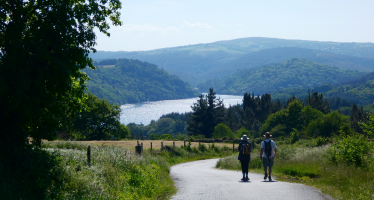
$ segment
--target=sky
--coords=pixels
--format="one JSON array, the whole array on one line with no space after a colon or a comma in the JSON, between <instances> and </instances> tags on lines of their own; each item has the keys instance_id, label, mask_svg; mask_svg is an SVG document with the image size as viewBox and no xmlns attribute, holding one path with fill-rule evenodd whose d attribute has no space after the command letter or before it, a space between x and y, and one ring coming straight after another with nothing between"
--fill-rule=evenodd
<instances>
[{"instance_id":1,"label":"sky","mask_svg":"<svg viewBox=\"0 0 374 200\"><path fill-rule=\"evenodd\" d=\"M294 39L320 41L374 43L374 0L259 0L173 0L121 0L122 4L121 15L122 26L109 28L110 38L96 30L97 42L95 49L109 51L141 51L203 43L249 37L263 37L287 39Z\"/></svg>"}]
</instances>

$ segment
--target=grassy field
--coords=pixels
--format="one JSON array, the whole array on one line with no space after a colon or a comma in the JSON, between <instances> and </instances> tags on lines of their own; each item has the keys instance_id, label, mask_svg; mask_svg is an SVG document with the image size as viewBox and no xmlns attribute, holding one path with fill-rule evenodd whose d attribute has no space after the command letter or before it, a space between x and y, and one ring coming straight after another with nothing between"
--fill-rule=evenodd
<instances>
[{"instance_id":1,"label":"grassy field","mask_svg":"<svg viewBox=\"0 0 374 200\"><path fill-rule=\"evenodd\" d=\"M330 150L331 143L317 147L315 138L314 140L302 140L293 145L282 142L277 142L278 152L274 161L273 174L278 180L301 183L321 189L322 192L331 196L337 199L374 199L374 167L374 160L372 152L367 159L367 163L366 167L357 167L341 162L335 163L331 161L332 154ZM241 170L240 164L237 159L237 155L235 154L219 160L216 167L222 169ZM259 158L259 149L258 147L253 150L249 168L251 172L264 174L261 162Z\"/></svg>"},{"instance_id":2,"label":"grassy field","mask_svg":"<svg viewBox=\"0 0 374 200\"><path fill-rule=\"evenodd\" d=\"M134 149L137 144L138 143L136 142L143 143L143 148L146 149L150 149L152 142L152 149L156 150L161 149L161 142L163 142L163 145L173 146L173 141L161 140L124 140L120 141L77 141L77 143L87 144L92 145L107 145L120 147L128 149ZM215 146L222 147L226 146L230 148L231 147L232 149L232 144L222 143L215 143ZM180 147L184 145L184 141L175 141L175 145L176 147ZM195 147L197 148L199 144L198 142L191 142L191 147ZM209 144L207 143L200 143L208 146ZM188 143L188 141L186 141L186 146Z\"/></svg>"}]
</instances>

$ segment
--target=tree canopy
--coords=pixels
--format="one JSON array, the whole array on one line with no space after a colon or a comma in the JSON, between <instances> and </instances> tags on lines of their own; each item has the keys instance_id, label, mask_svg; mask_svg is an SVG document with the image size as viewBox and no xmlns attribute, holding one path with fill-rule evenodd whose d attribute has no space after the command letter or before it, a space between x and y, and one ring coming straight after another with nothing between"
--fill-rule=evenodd
<instances>
[{"instance_id":1,"label":"tree canopy","mask_svg":"<svg viewBox=\"0 0 374 200\"><path fill-rule=\"evenodd\" d=\"M85 83L88 79L87 75L80 71L88 66L93 69L92 61L88 56L90 51L95 51L94 47L96 35L93 28L97 29L109 36L108 30L110 21L115 25L122 24L119 20L121 4L120 0L92 0L58 1L36 0L31 1L21 0L2 0L0 4L0 116L2 130L0 134L0 148L2 152L22 149L27 143L28 137L33 137L32 143L39 146L42 139L53 139L58 127L62 125L61 118L68 112L81 110L84 97Z\"/></svg>"}]
</instances>

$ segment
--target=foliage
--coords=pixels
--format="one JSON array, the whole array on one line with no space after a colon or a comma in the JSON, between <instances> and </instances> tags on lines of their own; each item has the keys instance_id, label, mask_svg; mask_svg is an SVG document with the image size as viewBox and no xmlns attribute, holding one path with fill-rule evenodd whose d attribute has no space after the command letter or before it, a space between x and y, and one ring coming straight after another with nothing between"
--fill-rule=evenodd
<instances>
[{"instance_id":1,"label":"foliage","mask_svg":"<svg viewBox=\"0 0 374 200\"><path fill-rule=\"evenodd\" d=\"M187 83L184 82L177 77L169 74L165 70L159 69L156 65L131 59L119 59L111 64L116 64L110 67L106 66L100 66L95 70L88 69L84 70L90 77L91 81L87 83L88 90L100 98L106 98L109 102L118 104L135 103L149 101L153 101L171 99L179 99L193 97L197 96L197 92L192 90Z\"/></svg>"},{"instance_id":2,"label":"foliage","mask_svg":"<svg viewBox=\"0 0 374 200\"><path fill-rule=\"evenodd\" d=\"M374 113L373 113L369 115L366 123L360 123L360 125L363 130L367 135L369 137L373 138L374 136ZM374 102L373 105L374 107Z\"/></svg>"},{"instance_id":3,"label":"foliage","mask_svg":"<svg viewBox=\"0 0 374 200\"><path fill-rule=\"evenodd\" d=\"M342 69L314 62L308 61L306 59L292 58L281 63L275 64L270 64L254 68L244 69L214 81L213 85L211 81L198 86L199 88L214 87L217 92L224 94L243 94L249 91L262 94L288 88L309 88L323 84L329 83L334 84L342 81L356 78L365 74L364 72Z\"/></svg>"},{"instance_id":4,"label":"foliage","mask_svg":"<svg viewBox=\"0 0 374 200\"><path fill-rule=\"evenodd\" d=\"M115 139L122 139L130 137L130 132L128 128L119 121L121 110L119 106L110 104L104 99L104 100L98 98L92 94L88 93L87 98L84 102L86 109L73 117L67 119L68 123L64 128L69 134L77 138L82 139L92 140Z\"/></svg>"},{"instance_id":5,"label":"foliage","mask_svg":"<svg viewBox=\"0 0 374 200\"><path fill-rule=\"evenodd\" d=\"M159 135L155 134L156 133L151 133L149 136L149 140L158 140L159 139Z\"/></svg>"},{"instance_id":6,"label":"foliage","mask_svg":"<svg viewBox=\"0 0 374 200\"><path fill-rule=\"evenodd\" d=\"M282 99L289 98L293 95L295 95L298 97L304 97L309 95L307 91L311 89L317 92L323 93L325 98L329 101L331 109L336 110L346 107L351 107L353 101L360 105L367 105L372 104L372 100L374 99L374 72L371 73L364 75L352 80L344 80L336 84L325 84L317 86L313 88L310 87L306 88L294 88L284 89L276 91L271 92L273 97Z\"/></svg>"},{"instance_id":7,"label":"foliage","mask_svg":"<svg viewBox=\"0 0 374 200\"><path fill-rule=\"evenodd\" d=\"M235 134L235 137L238 138L242 137L243 135L247 135L247 137L253 137L253 136L250 131L247 130L243 127L238 130L237 131Z\"/></svg>"},{"instance_id":8,"label":"foliage","mask_svg":"<svg viewBox=\"0 0 374 200\"><path fill-rule=\"evenodd\" d=\"M65 172L61 164L61 158L59 158L57 153L48 152L38 149L29 149L22 151L23 157L16 160L0 159L0 193L2 199L56 199L59 193L59 189L63 184Z\"/></svg>"},{"instance_id":9,"label":"foliage","mask_svg":"<svg viewBox=\"0 0 374 200\"><path fill-rule=\"evenodd\" d=\"M208 95L200 95L198 101L191 106L193 112L189 116L189 118L187 122L188 124L187 128L188 134L193 135L203 135L208 138L211 138L214 132L214 127L218 124L223 122L224 112L224 105L222 100L216 98L215 92L210 87Z\"/></svg>"},{"instance_id":10,"label":"foliage","mask_svg":"<svg viewBox=\"0 0 374 200\"><path fill-rule=\"evenodd\" d=\"M222 138L224 137L229 138L233 138L234 136L233 132L231 131L229 127L228 127L222 123L219 123L214 129L213 138Z\"/></svg>"},{"instance_id":11,"label":"foliage","mask_svg":"<svg viewBox=\"0 0 374 200\"><path fill-rule=\"evenodd\" d=\"M94 48L96 36L94 27L109 36L108 29L110 20L116 26L122 24L119 20L121 4L120 0L94 0L87 2L83 0L54 2L44 0L30 1L15 1L5 0L0 2L1 13L0 18L0 106L0 120L2 124L2 130L0 134L0 153L12 151L18 151L24 147L28 137L32 137L35 145L40 145L42 139L54 139L56 135L56 130L61 124L61 119L68 111L80 111L84 97L85 81L89 80L88 75L79 71L87 67L93 69L92 60L87 56L91 50L96 51Z\"/></svg>"},{"instance_id":12,"label":"foliage","mask_svg":"<svg viewBox=\"0 0 374 200\"><path fill-rule=\"evenodd\" d=\"M174 137L170 134L162 134L161 137L160 135L158 139L165 140L174 140Z\"/></svg>"},{"instance_id":13,"label":"foliage","mask_svg":"<svg viewBox=\"0 0 374 200\"><path fill-rule=\"evenodd\" d=\"M331 142L330 138L326 137L322 137L320 135L317 139L315 146L319 147L320 146L324 145L330 142Z\"/></svg>"},{"instance_id":14,"label":"foliage","mask_svg":"<svg viewBox=\"0 0 374 200\"><path fill-rule=\"evenodd\" d=\"M366 167L367 161L370 157L369 153L371 152L372 148L372 144L368 141L367 137L362 136L361 134L355 133L354 134L348 135L343 135L341 138L334 142L330 149L332 160L333 161L337 162L341 161L353 166L358 167Z\"/></svg>"},{"instance_id":15,"label":"foliage","mask_svg":"<svg viewBox=\"0 0 374 200\"><path fill-rule=\"evenodd\" d=\"M291 138L290 143L292 144L296 143L299 139L299 133L297 129L293 128L293 131L291 133Z\"/></svg>"},{"instance_id":16,"label":"foliage","mask_svg":"<svg viewBox=\"0 0 374 200\"><path fill-rule=\"evenodd\" d=\"M342 124L346 124L350 123L348 117L342 114L337 111L333 111L333 112L320 118L318 118L309 123L305 130L306 135L316 137L320 136L325 137L330 137L334 135L334 134L338 134Z\"/></svg>"},{"instance_id":17,"label":"foliage","mask_svg":"<svg viewBox=\"0 0 374 200\"><path fill-rule=\"evenodd\" d=\"M59 159L60 176L56 177L50 185L51 190L46 190L44 193L50 197L46 199L122 199L126 198L133 199L151 199L164 198L174 191L173 183L169 175L169 166L162 158L150 155L144 152L142 157L138 156L133 152L119 147L109 146L91 146L91 166L87 165L86 149L89 145L79 144L85 146L83 150L73 149L67 149L64 147L79 146L74 144L65 145L61 143L50 142L45 145L48 146L47 152L55 152ZM28 198L35 196L31 195Z\"/></svg>"}]
</instances>

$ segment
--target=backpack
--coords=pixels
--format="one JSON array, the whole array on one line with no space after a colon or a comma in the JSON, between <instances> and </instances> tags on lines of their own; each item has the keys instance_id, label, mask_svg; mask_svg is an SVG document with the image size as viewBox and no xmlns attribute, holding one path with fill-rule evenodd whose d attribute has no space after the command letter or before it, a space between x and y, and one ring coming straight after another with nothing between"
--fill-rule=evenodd
<instances>
[{"instance_id":1,"label":"backpack","mask_svg":"<svg viewBox=\"0 0 374 200\"><path fill-rule=\"evenodd\" d=\"M264 141L264 147L265 145L264 152L265 150L265 154L269 159L271 156L272 148L271 144L271 140L268 142Z\"/></svg>"},{"instance_id":2,"label":"backpack","mask_svg":"<svg viewBox=\"0 0 374 200\"><path fill-rule=\"evenodd\" d=\"M242 149L242 154L245 155L249 155L250 153L250 144L248 143L244 143Z\"/></svg>"}]
</instances>

